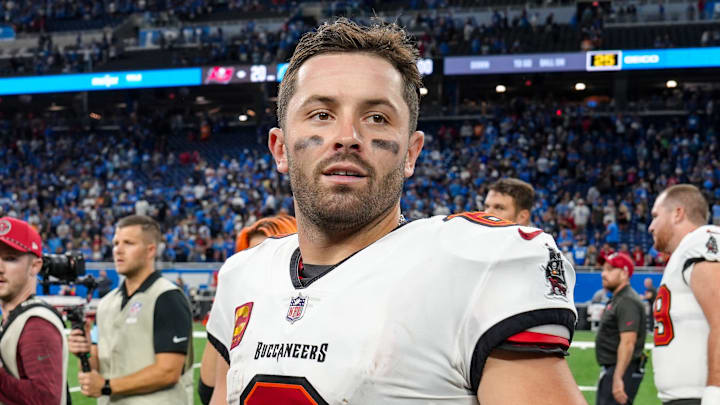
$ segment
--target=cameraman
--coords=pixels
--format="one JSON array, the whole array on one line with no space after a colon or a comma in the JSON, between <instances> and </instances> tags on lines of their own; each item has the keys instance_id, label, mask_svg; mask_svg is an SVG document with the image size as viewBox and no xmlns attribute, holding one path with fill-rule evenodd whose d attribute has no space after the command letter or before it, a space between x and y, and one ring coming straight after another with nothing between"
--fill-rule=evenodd
<instances>
[{"instance_id":1,"label":"cameraman","mask_svg":"<svg viewBox=\"0 0 720 405\"><path fill-rule=\"evenodd\" d=\"M70 403L67 387L66 371L67 367L67 343L63 335L64 327L61 316L48 304L33 296L36 290L37 276L42 268L42 243L38 232L25 222L11 217L2 217L0 221L0 308L2 309L3 321L0 331L0 353L2 364L0 371L0 403L7 405L44 405L51 404L64 405Z\"/></svg>"},{"instance_id":2,"label":"cameraman","mask_svg":"<svg viewBox=\"0 0 720 405\"><path fill-rule=\"evenodd\" d=\"M131 215L120 220L117 224L113 242L113 254L115 266L119 273L125 276L125 280L102 299L97 309L98 343L91 346L86 337L90 334L77 329L71 332L69 342L70 351L75 354L90 353L91 372L79 372L78 378L83 395L100 398L97 404L149 405L168 404L191 405L193 400L192 367L192 321L189 302L181 290L155 270L155 259L161 236L160 226L148 216Z\"/></svg>"}]
</instances>

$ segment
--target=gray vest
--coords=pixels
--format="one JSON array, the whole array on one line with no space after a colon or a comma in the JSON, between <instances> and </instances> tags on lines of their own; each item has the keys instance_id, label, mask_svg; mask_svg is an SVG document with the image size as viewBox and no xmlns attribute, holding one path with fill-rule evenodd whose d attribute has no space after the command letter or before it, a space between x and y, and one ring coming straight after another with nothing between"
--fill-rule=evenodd
<instances>
[{"instance_id":1,"label":"gray vest","mask_svg":"<svg viewBox=\"0 0 720 405\"><path fill-rule=\"evenodd\" d=\"M61 320L48 304L37 298L32 298L19 305L31 308L23 310L3 329L4 332L0 341L0 353L2 357L3 366L14 378L19 378L19 374L17 362L17 349L21 333L27 321L32 317L39 317L49 322L57 328L62 338L62 357L63 371L61 389L61 400L58 405L65 405L67 402L67 374L68 352L67 342L65 336L64 326Z\"/></svg>"},{"instance_id":2,"label":"gray vest","mask_svg":"<svg viewBox=\"0 0 720 405\"><path fill-rule=\"evenodd\" d=\"M159 278L147 290L136 292L121 310L122 294L118 288L112 291L101 300L97 310L98 328L98 353L100 373L103 377L109 379L121 377L131 374L155 363L154 338L154 310L158 297L164 292L179 288L167 279ZM193 374L192 365L193 359L192 330L191 326L188 342L188 350L182 376L177 384L155 392L146 394L101 396L98 400L98 405L112 404L123 405L158 405L162 404L193 405Z\"/></svg>"}]
</instances>

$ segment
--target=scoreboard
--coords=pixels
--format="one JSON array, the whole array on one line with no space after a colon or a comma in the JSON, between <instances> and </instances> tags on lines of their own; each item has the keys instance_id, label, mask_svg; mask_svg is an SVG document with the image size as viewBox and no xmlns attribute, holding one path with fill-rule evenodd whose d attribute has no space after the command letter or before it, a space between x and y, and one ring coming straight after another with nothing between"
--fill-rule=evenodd
<instances>
[{"instance_id":1,"label":"scoreboard","mask_svg":"<svg viewBox=\"0 0 720 405\"><path fill-rule=\"evenodd\" d=\"M705 47L703 48L643 49L631 50L598 50L583 52L563 53L465 56L444 58L444 75L471 75L519 73L565 72L569 71L590 72L663 69L713 68L720 67L720 47Z\"/></svg>"},{"instance_id":2,"label":"scoreboard","mask_svg":"<svg viewBox=\"0 0 720 405\"><path fill-rule=\"evenodd\" d=\"M586 70L590 72L595 71L605 71L622 70L622 50L611 50L609 51L588 51L586 54Z\"/></svg>"},{"instance_id":3,"label":"scoreboard","mask_svg":"<svg viewBox=\"0 0 720 405\"><path fill-rule=\"evenodd\" d=\"M273 64L267 65L259 64L257 65L232 65L205 67L202 68L203 85L220 85L246 83L277 82L277 64Z\"/></svg>"}]
</instances>

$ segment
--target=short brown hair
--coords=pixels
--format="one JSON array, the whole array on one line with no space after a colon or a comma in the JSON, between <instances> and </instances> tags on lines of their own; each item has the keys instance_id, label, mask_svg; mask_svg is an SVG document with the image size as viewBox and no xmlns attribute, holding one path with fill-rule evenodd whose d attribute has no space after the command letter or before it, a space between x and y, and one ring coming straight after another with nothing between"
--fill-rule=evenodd
<instances>
[{"instance_id":1,"label":"short brown hair","mask_svg":"<svg viewBox=\"0 0 720 405\"><path fill-rule=\"evenodd\" d=\"M664 205L673 204L683 207L689 220L693 223L699 225L704 225L708 223L709 217L709 208L707 200L696 186L689 184L680 184L669 187L661 193L665 195Z\"/></svg>"},{"instance_id":2,"label":"short brown hair","mask_svg":"<svg viewBox=\"0 0 720 405\"><path fill-rule=\"evenodd\" d=\"M535 194L534 188L528 183L516 178L503 178L493 183L489 186L489 190L508 195L512 198L517 212L524 210L532 211Z\"/></svg>"},{"instance_id":3,"label":"short brown hair","mask_svg":"<svg viewBox=\"0 0 720 405\"><path fill-rule=\"evenodd\" d=\"M410 133L416 130L419 111L420 88L423 88L420 74L417 67L418 52L413 42L406 32L396 24L378 23L365 27L359 25L345 18L340 18L331 23L325 22L316 31L305 33L300 40L291 58L287 69L279 88L277 106L277 114L280 127L284 127L286 121L288 104L295 92L297 73L304 62L313 57L321 54L336 53L363 52L378 56L387 61L396 68L403 77L404 85L403 97L409 109L410 115L409 123Z\"/></svg>"},{"instance_id":4,"label":"short brown hair","mask_svg":"<svg viewBox=\"0 0 720 405\"><path fill-rule=\"evenodd\" d=\"M143 233L149 235L151 239L151 241L157 245L160 243L162 234L160 226L154 219L148 216L140 215L130 215L119 220L116 226L118 229L130 226L134 226L136 225L141 227Z\"/></svg>"}]
</instances>

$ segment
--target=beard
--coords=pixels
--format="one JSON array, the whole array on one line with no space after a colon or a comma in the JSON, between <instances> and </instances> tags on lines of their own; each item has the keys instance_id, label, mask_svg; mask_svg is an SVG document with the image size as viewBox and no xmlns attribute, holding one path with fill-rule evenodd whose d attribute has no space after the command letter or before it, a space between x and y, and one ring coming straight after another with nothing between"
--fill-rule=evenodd
<instances>
[{"instance_id":1,"label":"beard","mask_svg":"<svg viewBox=\"0 0 720 405\"><path fill-rule=\"evenodd\" d=\"M614 291L617 287L619 285L619 281L614 283L608 280L602 280L602 286L608 290L610 291Z\"/></svg>"},{"instance_id":2,"label":"beard","mask_svg":"<svg viewBox=\"0 0 720 405\"><path fill-rule=\"evenodd\" d=\"M404 161L381 178L378 178L375 169L354 154L346 153L333 156L319 163L309 177L293 164L290 154L288 154L288 162L291 186L298 208L307 219L320 229L333 232L346 232L360 229L394 207L400 199L404 181ZM321 182L323 169L336 162L351 162L363 168L367 175L366 179L367 184L360 189L343 185L337 185L329 187L322 187Z\"/></svg>"},{"instance_id":3,"label":"beard","mask_svg":"<svg viewBox=\"0 0 720 405\"><path fill-rule=\"evenodd\" d=\"M654 245L653 243L655 249L660 252L667 253L673 253L669 251L670 249L671 240L673 235L672 227L667 219L664 221L659 223L658 226L654 230L652 234Z\"/></svg>"},{"instance_id":4,"label":"beard","mask_svg":"<svg viewBox=\"0 0 720 405\"><path fill-rule=\"evenodd\" d=\"M656 230L653 234L654 247L657 251L665 253L672 253L668 251L669 239L669 235L664 232L660 230Z\"/></svg>"}]
</instances>

